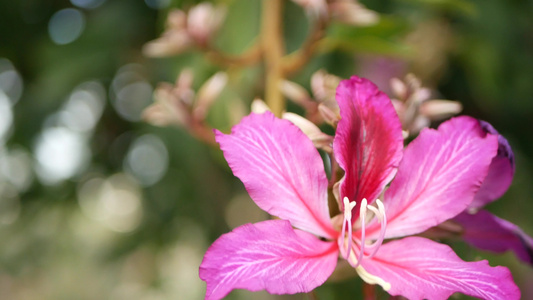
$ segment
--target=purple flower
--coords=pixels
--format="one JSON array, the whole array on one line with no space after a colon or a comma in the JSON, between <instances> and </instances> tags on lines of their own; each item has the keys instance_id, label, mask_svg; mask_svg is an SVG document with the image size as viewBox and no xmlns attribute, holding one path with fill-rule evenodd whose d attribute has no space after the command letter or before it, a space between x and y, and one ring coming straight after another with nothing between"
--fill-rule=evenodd
<instances>
[{"instance_id":1,"label":"purple flower","mask_svg":"<svg viewBox=\"0 0 533 300\"><path fill-rule=\"evenodd\" d=\"M516 225L495 216L486 210L481 208L498 199L506 192L510 185L514 174L515 166L514 155L509 144L505 138L501 135L487 122L481 121L480 123L484 131L490 134L497 136L499 144L497 155L493 158L489 168L489 171L473 201L467 210L452 220L462 225L462 236L466 242L478 248L495 252L500 253L510 250L514 252L519 259L533 265L533 238L526 234Z\"/></svg>"},{"instance_id":2,"label":"purple flower","mask_svg":"<svg viewBox=\"0 0 533 300\"><path fill-rule=\"evenodd\" d=\"M443 123L437 130L426 129L404 149L400 121L388 97L369 81L355 76L340 83L336 95L341 115L333 145L335 158L345 174L339 185L340 215L331 218L328 206L328 182L320 156L310 140L295 126L288 121L275 118L271 113L253 114L245 118L227 135L217 132L216 137L233 172L242 182L256 204L279 219L244 225L218 238L207 251L200 267L200 278L207 282L206 299L221 299L234 289L239 288L255 291L264 289L273 294L290 294L310 291L324 283L334 270L339 256L349 262L365 282L382 286L390 295L401 295L411 299L445 299L456 292L486 299L518 299L521 295L506 267L490 267L486 261L464 262L448 246L420 237L402 237L420 233L463 212L472 202L497 152L498 145L497 136L485 133L477 120L467 117L458 117ZM381 202L377 199L394 177Z\"/></svg>"}]
</instances>

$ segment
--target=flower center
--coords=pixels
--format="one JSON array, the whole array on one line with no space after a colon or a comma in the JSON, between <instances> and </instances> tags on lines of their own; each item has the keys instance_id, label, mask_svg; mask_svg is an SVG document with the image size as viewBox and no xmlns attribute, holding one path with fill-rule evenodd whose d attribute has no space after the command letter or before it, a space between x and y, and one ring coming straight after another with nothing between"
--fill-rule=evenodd
<instances>
[{"instance_id":1,"label":"flower center","mask_svg":"<svg viewBox=\"0 0 533 300\"><path fill-rule=\"evenodd\" d=\"M360 264L363 258L372 257L376 254L383 241L386 227L386 219L384 204L378 199L375 201L377 208L368 204L366 198L361 201L360 208L360 220L361 226L360 230L361 234L360 241L355 240L352 234L353 227L352 224L352 209L356 206L356 201L350 202L348 198L344 196L343 200L344 206L344 217L342 225L341 236L343 239L343 245L340 247L345 251L344 256L353 267L357 268ZM380 224L380 233L376 240L372 244L368 245L366 243L366 237L367 215L369 209L373 214L368 220L370 223L375 217ZM353 249L353 243L360 244L358 254Z\"/></svg>"}]
</instances>

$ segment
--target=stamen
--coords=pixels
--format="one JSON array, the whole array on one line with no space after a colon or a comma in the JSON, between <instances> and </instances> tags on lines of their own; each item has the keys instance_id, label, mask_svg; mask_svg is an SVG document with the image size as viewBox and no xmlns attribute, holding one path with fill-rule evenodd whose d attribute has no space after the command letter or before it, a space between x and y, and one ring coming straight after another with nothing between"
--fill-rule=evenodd
<instances>
[{"instance_id":1,"label":"stamen","mask_svg":"<svg viewBox=\"0 0 533 300\"><path fill-rule=\"evenodd\" d=\"M387 222L384 205L379 199L376 199L377 208L373 206L368 205L366 198L363 198L360 204L359 223L360 221L360 239L355 239L352 235L352 225L351 221L352 215L352 209L356 206L356 202L350 202L348 198L344 197L343 201L344 205L344 218L341 233L341 235L345 241L341 244L339 243L343 250L346 249L345 257L353 268L358 268L359 267L363 258L372 257L376 254L384 239ZM366 245L366 228L367 210L371 210L374 215L380 223L380 234L376 241L370 245ZM354 243L359 244L360 242L360 248L358 253L352 249ZM368 255L365 254L365 250L372 253ZM348 228L348 232L346 236L346 228Z\"/></svg>"},{"instance_id":2,"label":"stamen","mask_svg":"<svg viewBox=\"0 0 533 300\"><path fill-rule=\"evenodd\" d=\"M357 268L360 264L362 260L365 248L365 231L366 224L365 226L366 219L367 205L368 207L366 198L363 198L361 202L360 209L361 232L361 243L360 250L356 265L355 264L354 268Z\"/></svg>"},{"instance_id":3,"label":"stamen","mask_svg":"<svg viewBox=\"0 0 533 300\"><path fill-rule=\"evenodd\" d=\"M384 239L385 232L386 230L387 222L384 205L383 204L379 199L378 200L377 198L376 203L378 207L376 210L376 208L372 206L368 206L368 209L370 209L378 219L380 223L380 234L378 238L373 244L368 246L367 249L373 252L369 255L366 257L372 257L376 254ZM362 239L363 243L364 245L364 239L363 241Z\"/></svg>"},{"instance_id":4,"label":"stamen","mask_svg":"<svg viewBox=\"0 0 533 300\"><path fill-rule=\"evenodd\" d=\"M348 245L345 259L348 259L349 256L352 248L353 239L352 236L352 225L351 221L352 217L352 209L356 206L356 202L350 202L348 198L344 196L343 200L344 206L344 218L341 232L341 236L345 239L346 227L348 228Z\"/></svg>"}]
</instances>

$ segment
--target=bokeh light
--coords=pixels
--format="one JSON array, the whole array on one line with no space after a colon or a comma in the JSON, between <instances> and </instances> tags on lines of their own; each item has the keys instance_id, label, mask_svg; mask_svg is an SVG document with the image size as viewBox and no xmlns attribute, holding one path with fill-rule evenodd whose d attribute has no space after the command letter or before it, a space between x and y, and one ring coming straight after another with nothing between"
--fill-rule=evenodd
<instances>
[{"instance_id":1,"label":"bokeh light","mask_svg":"<svg viewBox=\"0 0 533 300\"><path fill-rule=\"evenodd\" d=\"M78 201L80 206L85 214L92 219L101 223L110 229L117 232L129 232L136 229L142 219L141 195L141 191L139 186L135 180L126 174L122 173L117 173L106 179L98 178L93 178L83 182L78 190Z\"/></svg>"},{"instance_id":2,"label":"bokeh light","mask_svg":"<svg viewBox=\"0 0 533 300\"><path fill-rule=\"evenodd\" d=\"M138 65L130 64L119 69L112 83L111 98L114 108L120 116L129 121L140 121L142 112L152 101L152 96L153 88L141 74L143 68Z\"/></svg>"},{"instance_id":3,"label":"bokeh light","mask_svg":"<svg viewBox=\"0 0 533 300\"><path fill-rule=\"evenodd\" d=\"M70 0L71 3L76 6L82 8L89 9L93 9L98 7L103 4L107 0Z\"/></svg>"},{"instance_id":4,"label":"bokeh light","mask_svg":"<svg viewBox=\"0 0 533 300\"><path fill-rule=\"evenodd\" d=\"M80 36L83 31L85 27L85 18L82 12L79 10L71 8L67 8L59 11L54 14L51 18L48 25L48 30L50 37L55 44L61 45L68 44L76 40Z\"/></svg>"},{"instance_id":5,"label":"bokeh light","mask_svg":"<svg viewBox=\"0 0 533 300\"><path fill-rule=\"evenodd\" d=\"M132 144L128 152L124 162L126 170L129 172L144 185L147 186L151 185L159 181L166 172L168 165L168 153L164 144L161 139L154 135L145 135L136 139Z\"/></svg>"},{"instance_id":6,"label":"bokeh light","mask_svg":"<svg viewBox=\"0 0 533 300\"><path fill-rule=\"evenodd\" d=\"M18 101L22 94L23 90L23 83L22 79L20 75L9 60L4 58L0 58L0 91L3 91L8 97L12 104L14 104Z\"/></svg>"},{"instance_id":7,"label":"bokeh light","mask_svg":"<svg viewBox=\"0 0 533 300\"><path fill-rule=\"evenodd\" d=\"M20 147L15 147L11 149L0 149L0 172L1 178L15 187L19 193L25 192L30 186L33 180L32 160L31 153Z\"/></svg>"},{"instance_id":8,"label":"bokeh light","mask_svg":"<svg viewBox=\"0 0 533 300\"><path fill-rule=\"evenodd\" d=\"M86 164L90 155L90 151L87 146L87 137L66 127L51 127L44 130L37 140L35 148L35 155L36 163L35 168L39 178L42 183L52 185L72 177L80 172Z\"/></svg>"},{"instance_id":9,"label":"bokeh light","mask_svg":"<svg viewBox=\"0 0 533 300\"><path fill-rule=\"evenodd\" d=\"M60 113L61 123L70 129L77 131L85 132L94 128L98 121L102 113L105 104L106 94L103 85L98 82L93 81L89 82L86 82L78 86L71 94Z\"/></svg>"},{"instance_id":10,"label":"bokeh light","mask_svg":"<svg viewBox=\"0 0 533 300\"><path fill-rule=\"evenodd\" d=\"M0 89L0 146L6 140L8 135L10 131L13 120L13 115L11 107L11 103L7 95Z\"/></svg>"}]
</instances>

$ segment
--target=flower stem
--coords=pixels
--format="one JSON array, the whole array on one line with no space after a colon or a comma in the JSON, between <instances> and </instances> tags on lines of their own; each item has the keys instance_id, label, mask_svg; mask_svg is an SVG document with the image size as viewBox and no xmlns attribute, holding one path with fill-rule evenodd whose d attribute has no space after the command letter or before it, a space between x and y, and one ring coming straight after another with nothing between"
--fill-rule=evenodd
<instances>
[{"instance_id":1,"label":"flower stem","mask_svg":"<svg viewBox=\"0 0 533 300\"><path fill-rule=\"evenodd\" d=\"M308 292L307 295L309 299L310 300L318 300L318 297L314 291L310 291L312 292Z\"/></svg>"},{"instance_id":2,"label":"flower stem","mask_svg":"<svg viewBox=\"0 0 533 300\"><path fill-rule=\"evenodd\" d=\"M202 48L205 53L207 58L217 64L223 66L232 67L234 66L239 67L243 67L252 65L260 61L261 57L261 42L257 42L248 49L243 53L238 55L232 55L226 54L208 45L208 46Z\"/></svg>"},{"instance_id":3,"label":"flower stem","mask_svg":"<svg viewBox=\"0 0 533 300\"><path fill-rule=\"evenodd\" d=\"M364 300L375 300L377 299L375 285L371 285L366 283L363 283L363 290Z\"/></svg>"},{"instance_id":4,"label":"flower stem","mask_svg":"<svg viewBox=\"0 0 533 300\"><path fill-rule=\"evenodd\" d=\"M285 107L285 100L280 89L280 85L283 75L283 70L282 61L284 54L284 46L282 30L282 18L283 0L263 0L262 11L261 39L265 63L266 74L265 93L265 101L275 115L280 117Z\"/></svg>"}]
</instances>

